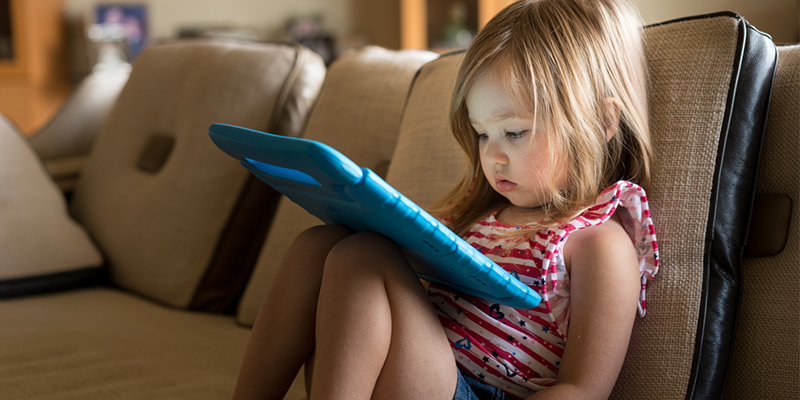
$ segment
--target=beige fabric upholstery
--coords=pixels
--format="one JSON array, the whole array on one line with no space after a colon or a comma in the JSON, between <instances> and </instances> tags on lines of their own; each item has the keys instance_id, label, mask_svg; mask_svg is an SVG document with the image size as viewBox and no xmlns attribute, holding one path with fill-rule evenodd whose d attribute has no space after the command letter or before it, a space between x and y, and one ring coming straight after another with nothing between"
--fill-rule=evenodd
<instances>
[{"instance_id":1,"label":"beige fabric upholstery","mask_svg":"<svg viewBox=\"0 0 800 400\"><path fill-rule=\"evenodd\" d=\"M60 110L45 126L30 137L31 143L43 161L46 168L63 192L71 192L84 165L93 144L119 94L127 80L131 69L127 66L94 72L83 80Z\"/></svg>"},{"instance_id":2,"label":"beige fabric upholstery","mask_svg":"<svg viewBox=\"0 0 800 400\"><path fill-rule=\"evenodd\" d=\"M435 53L424 51L391 51L376 47L368 47L344 55L332 64L316 105L310 116L304 137L329 144L364 168L379 169L389 159L395 147L403 105L413 76L421 65L435 57ZM284 199L279 206L260 258L240 305L238 313L239 323L252 326L259 307L279 264L292 240L302 231L321 222L296 205Z\"/></svg>"},{"instance_id":3,"label":"beige fabric upholstery","mask_svg":"<svg viewBox=\"0 0 800 400\"><path fill-rule=\"evenodd\" d=\"M32 148L9 120L0 115L0 228L0 293L6 292L5 281L73 271L90 267L99 267L102 262L101 256L84 230L69 217L64 196L51 180Z\"/></svg>"},{"instance_id":4,"label":"beige fabric upholstery","mask_svg":"<svg viewBox=\"0 0 800 400\"><path fill-rule=\"evenodd\" d=\"M61 190L66 194L71 193L88 158L88 154L83 156L79 156L59 158L47 161L43 160L45 169Z\"/></svg>"},{"instance_id":5,"label":"beige fabric upholstery","mask_svg":"<svg viewBox=\"0 0 800 400\"><path fill-rule=\"evenodd\" d=\"M787 194L792 200L792 211L788 241L782 252L771 257L745 258L743 269L743 297L735 341L732 365L725 398L738 399L766 398L773 399L796 398L800 392L800 293L797 286L800 281L800 192L800 85L800 47L779 47L779 58L759 172L757 194Z\"/></svg>"},{"instance_id":6,"label":"beige fabric upholstery","mask_svg":"<svg viewBox=\"0 0 800 400\"><path fill-rule=\"evenodd\" d=\"M120 92L126 83L130 73L130 68L121 67L95 72L87 76L78 86L56 115L43 127L30 137L31 143L41 158L46 160L57 158L88 154L96 136L100 131Z\"/></svg>"},{"instance_id":7,"label":"beige fabric upholstery","mask_svg":"<svg viewBox=\"0 0 800 400\"><path fill-rule=\"evenodd\" d=\"M409 95L401 126L401 134L387 176L387 182L410 199L423 207L429 207L433 205L461 179L467 166L467 161L462 150L452 136L448 120L450 100L455 82L455 77L462 58L462 54L454 54L444 56L422 68Z\"/></svg>"},{"instance_id":8,"label":"beige fabric upholstery","mask_svg":"<svg viewBox=\"0 0 800 400\"><path fill-rule=\"evenodd\" d=\"M687 21L646 29L647 53L652 82L652 132L656 157L652 187L648 192L662 258L661 271L655 280L649 284L646 317L636 322L629 352L613 397L636 399L673 399L685 397L692 364L698 320L703 267L703 253L710 194L719 138L737 42L737 22L729 17ZM425 66L414 84L404 115L397 147L388 176L388 182L415 201L427 206L444 194L457 180L465 162L457 146L441 136L448 135L447 110L459 56L441 58Z\"/></svg>"},{"instance_id":9,"label":"beige fabric upholstery","mask_svg":"<svg viewBox=\"0 0 800 400\"><path fill-rule=\"evenodd\" d=\"M691 20L646 29L647 55L652 82L651 101L651 128L655 157L651 188L648 193L661 256L661 269L657 278L648 284L647 316L635 324L631 345L613 397L630 399L647 398L673 399L685 397L693 360L703 278L704 249L709 210L709 203L721 130L737 44L737 21L726 16L703 20Z\"/></svg>"},{"instance_id":10,"label":"beige fabric upholstery","mask_svg":"<svg viewBox=\"0 0 800 400\"><path fill-rule=\"evenodd\" d=\"M232 317L171 309L117 290L99 288L4 301L0 302L0 382L1 398L50 400L63 399L170 399L174 400L225 399L231 397L242 356L249 336L249 329L238 327Z\"/></svg>"},{"instance_id":11,"label":"beige fabric upholstery","mask_svg":"<svg viewBox=\"0 0 800 400\"><path fill-rule=\"evenodd\" d=\"M185 41L148 47L137 59L130 77L97 141L77 187L71 210L98 243L107 257L111 281L116 285L175 307L187 307L213 258L217 244L248 177L248 172L235 161L216 148L207 136L208 127L215 122L239 125L260 130L267 130L283 116L292 117L282 104L293 95L301 95L291 85L298 80L298 51L305 55L306 68L319 71L317 81L324 77L324 66L320 58L304 48L280 44L249 44L230 42ZM155 173L136 168L143 149L156 134L174 138L174 145L163 167ZM316 90L307 89L308 99L291 99L293 105L305 104L299 115L310 107ZM293 121L285 126L298 127Z\"/></svg>"}]
</instances>

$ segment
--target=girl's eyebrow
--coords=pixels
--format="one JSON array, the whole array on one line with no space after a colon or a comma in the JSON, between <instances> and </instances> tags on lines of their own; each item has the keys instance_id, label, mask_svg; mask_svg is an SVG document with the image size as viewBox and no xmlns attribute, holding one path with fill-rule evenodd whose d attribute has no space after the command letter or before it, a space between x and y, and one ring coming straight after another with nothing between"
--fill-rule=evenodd
<instances>
[{"instance_id":1,"label":"girl's eyebrow","mask_svg":"<svg viewBox=\"0 0 800 400\"><path fill-rule=\"evenodd\" d=\"M527 117L520 115L517 113L504 113L491 117L487 122L493 123L491 122L499 122L508 119L526 119ZM476 124L477 122L471 118L469 118L469 122L472 124Z\"/></svg>"}]
</instances>

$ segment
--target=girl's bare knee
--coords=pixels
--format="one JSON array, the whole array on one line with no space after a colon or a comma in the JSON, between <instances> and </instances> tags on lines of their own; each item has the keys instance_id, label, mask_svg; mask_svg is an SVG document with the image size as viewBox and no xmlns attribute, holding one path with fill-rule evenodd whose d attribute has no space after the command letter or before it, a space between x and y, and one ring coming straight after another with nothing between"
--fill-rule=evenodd
<instances>
[{"instance_id":1,"label":"girl's bare knee","mask_svg":"<svg viewBox=\"0 0 800 400\"><path fill-rule=\"evenodd\" d=\"M393 248L397 249L397 245L382 235L371 232L359 232L346 237L339 241L331 250L329 254L329 260L333 261L342 260L346 262L356 262L360 260L367 261L371 261L383 256Z\"/></svg>"},{"instance_id":2,"label":"girl's bare knee","mask_svg":"<svg viewBox=\"0 0 800 400\"><path fill-rule=\"evenodd\" d=\"M347 237L340 241L331 249L326 260L325 267L326 273L333 275L367 276L380 277L386 281L409 280L419 283L408 261L398 245L383 235L370 232L360 232Z\"/></svg>"},{"instance_id":3,"label":"girl's bare knee","mask_svg":"<svg viewBox=\"0 0 800 400\"><path fill-rule=\"evenodd\" d=\"M354 232L348 228L340 225L323 225L309 228L299 234L294 240L284 256L280 269L288 274L295 274L299 273L310 274L317 274L321 277L322 270L329 253L336 244Z\"/></svg>"},{"instance_id":4,"label":"girl's bare knee","mask_svg":"<svg viewBox=\"0 0 800 400\"><path fill-rule=\"evenodd\" d=\"M347 236L352 235L354 231L342 225L318 225L307 229L299 234L295 240L295 243L299 242L304 244L313 243L330 243L331 247Z\"/></svg>"}]
</instances>

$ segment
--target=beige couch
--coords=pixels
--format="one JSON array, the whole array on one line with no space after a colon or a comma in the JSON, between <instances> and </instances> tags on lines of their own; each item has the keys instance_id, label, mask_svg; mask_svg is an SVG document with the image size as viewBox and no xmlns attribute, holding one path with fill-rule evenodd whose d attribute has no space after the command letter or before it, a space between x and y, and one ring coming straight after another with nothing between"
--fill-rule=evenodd
<instances>
[{"instance_id":1,"label":"beige couch","mask_svg":"<svg viewBox=\"0 0 800 400\"><path fill-rule=\"evenodd\" d=\"M0 125L0 297L0 398L28 399L159 398L230 398L249 331L262 300L280 258L293 237L316 220L248 175L242 167L213 147L205 132L211 123L220 122L325 141L367 168L376 170L412 199L428 205L457 178L463 159L447 132L447 102L461 54L441 56L425 51L392 51L371 47L347 53L328 68L311 52L292 45L182 42L149 47L140 57L101 130L67 205L34 148L6 122ZM800 92L800 48L781 48L771 106L769 102L776 57L771 41L731 13L671 22L646 29L652 84L652 121L657 160L650 199L662 254L662 271L650 285L647 317L637 321L629 353L613 398L795 398L800 391L800 327L798 212L788 207L798 202L798 108ZM303 398L302 381L298 380L286 398ZM753 240L766 224L773 235L760 244ZM754 222L747 237L753 193L758 193ZM739 262L747 241L749 258Z\"/></svg>"}]
</instances>

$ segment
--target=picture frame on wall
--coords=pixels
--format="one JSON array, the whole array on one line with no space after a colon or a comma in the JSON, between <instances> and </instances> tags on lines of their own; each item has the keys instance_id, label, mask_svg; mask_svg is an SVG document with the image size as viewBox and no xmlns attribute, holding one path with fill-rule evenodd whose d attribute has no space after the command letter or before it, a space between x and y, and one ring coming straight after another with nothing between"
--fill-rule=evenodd
<instances>
[{"instance_id":1,"label":"picture frame on wall","mask_svg":"<svg viewBox=\"0 0 800 400\"><path fill-rule=\"evenodd\" d=\"M148 26L147 9L144 4L132 3L124 4L98 4L95 9L97 25L103 28L104 31L113 32L118 35L123 35L127 48L128 61L133 61L146 44L148 36Z\"/></svg>"}]
</instances>

